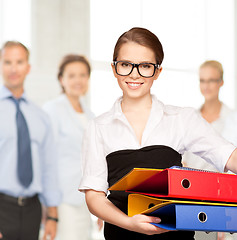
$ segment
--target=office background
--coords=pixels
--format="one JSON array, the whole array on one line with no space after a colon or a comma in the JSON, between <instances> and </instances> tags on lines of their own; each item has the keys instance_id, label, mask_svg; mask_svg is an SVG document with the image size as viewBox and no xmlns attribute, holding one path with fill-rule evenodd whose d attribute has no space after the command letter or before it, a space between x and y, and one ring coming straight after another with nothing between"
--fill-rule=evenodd
<instances>
[{"instance_id":1,"label":"office background","mask_svg":"<svg viewBox=\"0 0 237 240\"><path fill-rule=\"evenodd\" d=\"M224 86L221 91L220 99L232 108L237 108L237 1L231 0L119 0L0 0L0 44L7 40L18 40L25 44L31 50L30 61L32 68L26 83L26 88L28 96L40 105L59 94L60 90L57 80L57 70L60 59L67 53L77 53L85 55L90 61L93 69L91 77L89 94L85 98L96 115L108 110L112 105L114 101L121 93L116 81L112 74L111 67L113 48L118 37L125 31L135 26L145 27L154 32L163 44L165 56L163 64L163 71L151 90L164 103L173 105L199 107L203 100L199 90L198 67L203 61L213 59L220 61L224 68Z\"/></svg>"}]
</instances>

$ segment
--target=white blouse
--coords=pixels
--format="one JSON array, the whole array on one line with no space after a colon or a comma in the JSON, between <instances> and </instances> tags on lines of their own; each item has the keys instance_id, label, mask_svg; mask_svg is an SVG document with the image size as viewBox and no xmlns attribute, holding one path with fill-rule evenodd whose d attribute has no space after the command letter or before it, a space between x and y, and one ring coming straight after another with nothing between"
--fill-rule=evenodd
<instances>
[{"instance_id":1,"label":"white blouse","mask_svg":"<svg viewBox=\"0 0 237 240\"><path fill-rule=\"evenodd\" d=\"M167 145L183 155L185 151L190 151L200 156L209 162L213 162L220 171L224 170L227 161L235 148L234 146L216 134L214 130L210 127L208 123L199 116L193 108L183 108L165 105L159 101L152 94L152 106L149 118L143 133L142 140L140 145L132 127L127 120L121 109L121 102L122 98L118 99L110 111L102 115L91 121L86 131L83 142L82 151L83 176L78 190L92 189L107 193L108 186L107 177L108 175L106 157L109 153L120 150L129 149L138 149L146 146L155 145Z\"/></svg>"}]
</instances>

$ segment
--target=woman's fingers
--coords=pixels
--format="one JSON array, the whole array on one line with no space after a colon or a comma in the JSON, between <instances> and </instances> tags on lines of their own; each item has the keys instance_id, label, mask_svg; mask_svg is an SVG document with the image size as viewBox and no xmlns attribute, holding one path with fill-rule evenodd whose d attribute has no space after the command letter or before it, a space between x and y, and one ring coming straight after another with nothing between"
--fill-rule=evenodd
<instances>
[{"instance_id":1,"label":"woman's fingers","mask_svg":"<svg viewBox=\"0 0 237 240\"><path fill-rule=\"evenodd\" d=\"M131 230L134 231L149 235L158 234L163 233L169 231L164 229L163 229L152 224L150 223L160 223L161 221L161 219L157 217L142 215L143 214L139 214L132 217L131 216L132 226Z\"/></svg>"}]
</instances>

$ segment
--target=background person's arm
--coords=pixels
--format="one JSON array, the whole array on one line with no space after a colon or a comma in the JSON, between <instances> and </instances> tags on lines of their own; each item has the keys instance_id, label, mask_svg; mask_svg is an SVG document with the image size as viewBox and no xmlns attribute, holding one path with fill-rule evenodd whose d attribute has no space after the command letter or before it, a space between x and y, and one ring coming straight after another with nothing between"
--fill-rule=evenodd
<instances>
[{"instance_id":1,"label":"background person's arm","mask_svg":"<svg viewBox=\"0 0 237 240\"><path fill-rule=\"evenodd\" d=\"M48 207L47 210L47 217L49 217L50 218L46 218L46 220L44 232L43 240L48 240L46 239L54 240L56 235L57 229L58 214L57 213L57 207Z\"/></svg>"}]
</instances>

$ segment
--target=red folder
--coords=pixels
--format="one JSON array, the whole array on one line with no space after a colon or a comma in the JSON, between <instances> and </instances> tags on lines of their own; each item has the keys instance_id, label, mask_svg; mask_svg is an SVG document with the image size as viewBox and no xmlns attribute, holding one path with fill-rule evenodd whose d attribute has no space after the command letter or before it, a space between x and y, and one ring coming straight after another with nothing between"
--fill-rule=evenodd
<instances>
[{"instance_id":1,"label":"red folder","mask_svg":"<svg viewBox=\"0 0 237 240\"><path fill-rule=\"evenodd\" d=\"M126 175L115 184L108 189L111 190L117 190L121 191L125 190L129 192L142 194L162 198L178 198L198 200L204 200L222 202L230 202L237 203L237 175L221 173L178 169L156 169L134 168L131 172Z\"/></svg>"}]
</instances>

